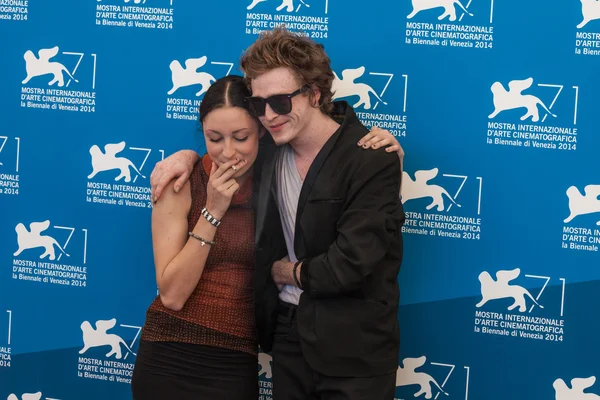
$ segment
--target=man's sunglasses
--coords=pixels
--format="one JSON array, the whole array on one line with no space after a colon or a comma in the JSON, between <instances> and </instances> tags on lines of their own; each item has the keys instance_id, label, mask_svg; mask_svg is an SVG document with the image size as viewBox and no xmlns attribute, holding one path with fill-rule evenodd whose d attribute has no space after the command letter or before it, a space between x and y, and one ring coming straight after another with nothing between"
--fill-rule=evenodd
<instances>
[{"instance_id":1,"label":"man's sunglasses","mask_svg":"<svg viewBox=\"0 0 600 400\"><path fill-rule=\"evenodd\" d=\"M292 109L292 98L310 89L310 85L306 85L290 94L280 94L271 96L267 98L257 97L246 97L245 100L250 114L256 117L260 117L265 115L266 105L267 103L275 113L282 115L290 113Z\"/></svg>"}]
</instances>

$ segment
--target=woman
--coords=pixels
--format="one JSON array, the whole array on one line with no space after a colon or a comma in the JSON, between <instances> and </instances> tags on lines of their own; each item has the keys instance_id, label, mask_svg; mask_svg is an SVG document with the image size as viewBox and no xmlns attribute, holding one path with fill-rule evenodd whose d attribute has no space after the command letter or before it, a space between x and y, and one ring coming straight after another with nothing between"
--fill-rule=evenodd
<instances>
[{"instance_id":1,"label":"woman","mask_svg":"<svg viewBox=\"0 0 600 400\"><path fill-rule=\"evenodd\" d=\"M195 399L254 400L258 398L257 350L253 305L254 228L251 202L253 175L253 164L257 157L259 140L263 133L261 124L246 111L244 99L250 95L242 77L228 76L215 82L206 93L200 108L200 118L208 152L196 164L190 176L176 193L172 188L180 181L172 181L152 210L152 232L156 277L160 293L148 309L132 380L133 400L158 399ZM380 145L391 143L399 146L387 131L375 131L364 138Z\"/></svg>"}]
</instances>

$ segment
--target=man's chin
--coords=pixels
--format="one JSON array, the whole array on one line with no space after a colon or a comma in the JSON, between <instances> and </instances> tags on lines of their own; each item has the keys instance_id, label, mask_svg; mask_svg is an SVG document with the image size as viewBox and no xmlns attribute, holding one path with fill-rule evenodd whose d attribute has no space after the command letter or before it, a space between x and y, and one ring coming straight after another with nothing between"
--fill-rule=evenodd
<instances>
[{"instance_id":1,"label":"man's chin","mask_svg":"<svg viewBox=\"0 0 600 400\"><path fill-rule=\"evenodd\" d=\"M282 138L274 138L274 141L277 146L279 146L283 145L287 143L286 141L281 139Z\"/></svg>"},{"instance_id":2,"label":"man's chin","mask_svg":"<svg viewBox=\"0 0 600 400\"><path fill-rule=\"evenodd\" d=\"M286 133L280 132L272 133L270 132L272 138L276 145L281 145L286 144L290 142L290 135Z\"/></svg>"}]
</instances>

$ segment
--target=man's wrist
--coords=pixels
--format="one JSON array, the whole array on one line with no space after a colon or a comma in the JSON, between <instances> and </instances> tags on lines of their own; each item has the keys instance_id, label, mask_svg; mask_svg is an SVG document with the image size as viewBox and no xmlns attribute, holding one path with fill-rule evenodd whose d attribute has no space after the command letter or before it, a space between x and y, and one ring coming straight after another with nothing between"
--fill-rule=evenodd
<instances>
[{"instance_id":1,"label":"man's wrist","mask_svg":"<svg viewBox=\"0 0 600 400\"><path fill-rule=\"evenodd\" d=\"M302 286L300 280L300 273L302 265L302 260L301 262L300 260L293 264L293 278L295 283L298 288L302 289Z\"/></svg>"},{"instance_id":2,"label":"man's wrist","mask_svg":"<svg viewBox=\"0 0 600 400\"><path fill-rule=\"evenodd\" d=\"M296 285L294 277L294 263L292 262L279 260L272 265L273 272L272 273L274 282L277 284L288 285Z\"/></svg>"},{"instance_id":3,"label":"man's wrist","mask_svg":"<svg viewBox=\"0 0 600 400\"><path fill-rule=\"evenodd\" d=\"M287 285L294 285L294 281L293 274L294 263L288 261L283 264L281 273L284 281L283 283Z\"/></svg>"},{"instance_id":4,"label":"man's wrist","mask_svg":"<svg viewBox=\"0 0 600 400\"><path fill-rule=\"evenodd\" d=\"M200 157L200 156L197 151L191 150L181 150L187 153L187 155L192 163L194 163L198 161Z\"/></svg>"}]
</instances>

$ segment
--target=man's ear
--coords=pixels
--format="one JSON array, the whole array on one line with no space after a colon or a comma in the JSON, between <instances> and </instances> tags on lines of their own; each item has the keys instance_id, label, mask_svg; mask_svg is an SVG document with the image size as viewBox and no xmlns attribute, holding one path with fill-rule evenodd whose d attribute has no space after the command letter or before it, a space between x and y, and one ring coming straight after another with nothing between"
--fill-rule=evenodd
<instances>
[{"instance_id":1,"label":"man's ear","mask_svg":"<svg viewBox=\"0 0 600 400\"><path fill-rule=\"evenodd\" d=\"M315 108L319 108L320 101L321 95L320 89L314 85L311 88L312 93L313 91L313 100L311 106L313 106Z\"/></svg>"}]
</instances>

